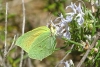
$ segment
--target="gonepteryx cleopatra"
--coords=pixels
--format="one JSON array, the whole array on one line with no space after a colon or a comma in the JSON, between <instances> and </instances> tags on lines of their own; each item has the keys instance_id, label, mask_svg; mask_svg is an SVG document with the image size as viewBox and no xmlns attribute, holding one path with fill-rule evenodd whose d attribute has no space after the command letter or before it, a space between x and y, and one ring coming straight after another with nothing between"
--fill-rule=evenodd
<instances>
[{"instance_id":1,"label":"gonepteryx cleopatra","mask_svg":"<svg viewBox=\"0 0 100 67\"><path fill-rule=\"evenodd\" d=\"M54 29L50 27L51 28L49 28L45 26L41 26L43 27L39 27L35 29L33 29L33 30L26 33L19 37L16 42L16 45L20 46L20 47L28 53L29 57L34 59L41 60L50 55L54 52L56 44L56 40L54 32Z\"/></svg>"}]
</instances>

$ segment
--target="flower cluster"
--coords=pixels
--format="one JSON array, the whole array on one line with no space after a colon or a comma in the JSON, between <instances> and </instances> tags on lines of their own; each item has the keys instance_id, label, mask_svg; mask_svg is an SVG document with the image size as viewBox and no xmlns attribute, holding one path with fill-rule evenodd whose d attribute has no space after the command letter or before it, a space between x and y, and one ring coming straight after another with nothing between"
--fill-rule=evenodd
<instances>
[{"instance_id":1,"label":"flower cluster","mask_svg":"<svg viewBox=\"0 0 100 67\"><path fill-rule=\"evenodd\" d=\"M72 4L66 7L66 9L71 8L73 10L73 12L66 13L66 16L65 17L61 14L60 17L56 18L54 21L51 21L51 24L55 27L56 30L56 35L60 37L63 37L68 39L70 39L71 37L69 30L70 30L70 27L68 26L68 23L72 22L72 20L76 20L78 24L78 25L82 25L84 21L84 18L83 17L84 17L84 13L82 12L82 9L81 9L81 4L79 3L79 5L77 6L74 3L71 3ZM58 23L55 23L55 22L59 21ZM60 21L59 20L60 20Z\"/></svg>"}]
</instances>

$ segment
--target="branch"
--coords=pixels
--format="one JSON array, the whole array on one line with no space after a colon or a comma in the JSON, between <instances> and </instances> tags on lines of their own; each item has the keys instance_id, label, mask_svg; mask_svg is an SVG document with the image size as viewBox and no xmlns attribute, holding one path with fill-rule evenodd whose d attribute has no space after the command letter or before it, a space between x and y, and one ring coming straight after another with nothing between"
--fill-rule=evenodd
<instances>
[{"instance_id":1,"label":"branch","mask_svg":"<svg viewBox=\"0 0 100 67\"><path fill-rule=\"evenodd\" d=\"M23 12L23 22L22 26L23 24L22 29L22 36L24 34L25 26L25 9L24 0L22 0L22 4ZM23 59L24 52L22 48L21 53L21 57L20 66L18 67L22 67Z\"/></svg>"},{"instance_id":2,"label":"branch","mask_svg":"<svg viewBox=\"0 0 100 67\"><path fill-rule=\"evenodd\" d=\"M25 9L24 0L22 0L22 4L23 12L23 21L22 32L22 36L24 34L25 26Z\"/></svg>"},{"instance_id":3,"label":"branch","mask_svg":"<svg viewBox=\"0 0 100 67\"><path fill-rule=\"evenodd\" d=\"M7 55L10 51L12 48L14 44L16 39L16 35L14 35L13 41L9 49L8 48L8 52L6 52L5 56L7 56Z\"/></svg>"},{"instance_id":4,"label":"branch","mask_svg":"<svg viewBox=\"0 0 100 67\"><path fill-rule=\"evenodd\" d=\"M97 41L100 36L100 32L99 31L96 35L96 37L92 43L90 47L86 52L85 54L80 61L77 66L77 67L81 67L82 64L85 60L91 50L95 45Z\"/></svg>"},{"instance_id":5,"label":"branch","mask_svg":"<svg viewBox=\"0 0 100 67\"><path fill-rule=\"evenodd\" d=\"M5 21L5 44L4 49L5 47L4 52L4 58L7 52L7 16L8 10L7 12L8 8L8 3L6 3L6 8Z\"/></svg>"},{"instance_id":6,"label":"branch","mask_svg":"<svg viewBox=\"0 0 100 67\"><path fill-rule=\"evenodd\" d=\"M6 3L6 8L5 21L5 32L4 30L5 34L5 38L4 51L4 56L2 62L3 66L6 67L5 60L6 55L7 51L7 19L8 7L8 3Z\"/></svg>"}]
</instances>

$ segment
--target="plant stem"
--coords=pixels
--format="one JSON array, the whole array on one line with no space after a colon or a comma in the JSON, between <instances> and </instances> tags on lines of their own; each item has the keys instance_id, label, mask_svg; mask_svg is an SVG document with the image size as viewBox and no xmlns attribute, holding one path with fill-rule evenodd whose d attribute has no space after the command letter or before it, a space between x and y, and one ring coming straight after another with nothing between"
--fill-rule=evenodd
<instances>
[{"instance_id":1,"label":"plant stem","mask_svg":"<svg viewBox=\"0 0 100 67\"><path fill-rule=\"evenodd\" d=\"M23 12L23 22L22 26L23 24L22 29L22 36L24 34L25 26L25 9L24 0L22 0L22 4ZM18 67L22 67L23 59L24 52L22 48L21 53L21 57L20 66Z\"/></svg>"}]
</instances>

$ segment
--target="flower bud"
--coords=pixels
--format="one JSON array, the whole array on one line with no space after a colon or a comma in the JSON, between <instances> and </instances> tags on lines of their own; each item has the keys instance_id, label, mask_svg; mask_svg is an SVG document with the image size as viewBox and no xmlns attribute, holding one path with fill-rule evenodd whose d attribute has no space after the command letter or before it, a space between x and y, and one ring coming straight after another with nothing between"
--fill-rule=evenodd
<instances>
[{"instance_id":1,"label":"flower bud","mask_svg":"<svg viewBox=\"0 0 100 67\"><path fill-rule=\"evenodd\" d=\"M97 48L93 48L93 49L97 54L98 50Z\"/></svg>"},{"instance_id":2,"label":"flower bud","mask_svg":"<svg viewBox=\"0 0 100 67\"><path fill-rule=\"evenodd\" d=\"M93 29L93 25L92 24L88 24L90 25L88 26L91 31Z\"/></svg>"}]
</instances>

